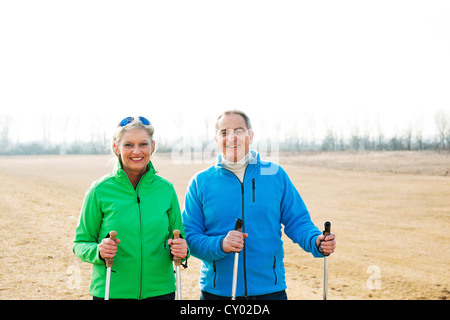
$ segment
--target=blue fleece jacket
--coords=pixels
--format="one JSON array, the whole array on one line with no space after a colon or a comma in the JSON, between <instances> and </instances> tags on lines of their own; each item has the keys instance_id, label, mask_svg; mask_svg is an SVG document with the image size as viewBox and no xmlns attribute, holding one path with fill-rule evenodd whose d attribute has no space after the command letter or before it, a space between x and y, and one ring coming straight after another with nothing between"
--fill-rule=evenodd
<instances>
[{"instance_id":1,"label":"blue fleece jacket","mask_svg":"<svg viewBox=\"0 0 450 320\"><path fill-rule=\"evenodd\" d=\"M243 232L248 233L244 248L239 256L239 263L237 287L237 296L249 296L266 294L280 291L286 289L282 232L282 223L286 235L307 252L311 252L314 257L324 257L317 249L315 242L317 237L321 232L312 222L308 211L301 197L284 170L277 164L260 160L259 154L253 152L253 159L247 167L242 184L237 176L222 166L222 156L219 156L215 165L195 175L191 180L187 190L184 209L182 215L187 241L192 255L202 260L200 280L200 289L209 293L231 297L234 258L234 254L228 254L223 251L222 242L229 231L234 229L236 218L244 220Z\"/></svg>"}]
</instances>

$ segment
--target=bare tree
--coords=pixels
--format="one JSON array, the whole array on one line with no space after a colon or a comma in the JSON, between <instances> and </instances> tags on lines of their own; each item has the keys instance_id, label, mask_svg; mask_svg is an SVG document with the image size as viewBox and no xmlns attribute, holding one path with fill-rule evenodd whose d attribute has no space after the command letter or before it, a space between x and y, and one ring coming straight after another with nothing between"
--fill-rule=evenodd
<instances>
[{"instance_id":1,"label":"bare tree","mask_svg":"<svg viewBox=\"0 0 450 320\"><path fill-rule=\"evenodd\" d=\"M10 130L12 119L12 117L8 115L4 115L0 116L0 142L4 151L7 150L10 145Z\"/></svg>"},{"instance_id":2,"label":"bare tree","mask_svg":"<svg viewBox=\"0 0 450 320\"><path fill-rule=\"evenodd\" d=\"M316 124L315 119L313 115L312 115L307 118L307 128L309 135L309 137L307 143L308 143L310 147L314 148L316 139Z\"/></svg>"},{"instance_id":3,"label":"bare tree","mask_svg":"<svg viewBox=\"0 0 450 320\"><path fill-rule=\"evenodd\" d=\"M59 121L61 133L63 145L66 145L67 139L67 131L69 126L70 120L70 115L66 115Z\"/></svg>"},{"instance_id":4,"label":"bare tree","mask_svg":"<svg viewBox=\"0 0 450 320\"><path fill-rule=\"evenodd\" d=\"M377 137L376 146L376 150L380 151L383 150L384 146L384 137L382 127L382 126L379 116L377 119Z\"/></svg>"},{"instance_id":5,"label":"bare tree","mask_svg":"<svg viewBox=\"0 0 450 320\"><path fill-rule=\"evenodd\" d=\"M359 151L360 146L361 142L360 131L359 127L356 121L355 122L352 127L351 132L351 140L350 138L351 148L354 149L355 151Z\"/></svg>"},{"instance_id":6,"label":"bare tree","mask_svg":"<svg viewBox=\"0 0 450 320\"><path fill-rule=\"evenodd\" d=\"M363 145L365 150L368 151L372 149L372 143L370 138L370 134L371 128L369 118L366 116L363 121L364 133L362 138L363 142Z\"/></svg>"},{"instance_id":7,"label":"bare tree","mask_svg":"<svg viewBox=\"0 0 450 320\"><path fill-rule=\"evenodd\" d=\"M438 111L437 111L435 115L435 121L438 135L439 139L439 149L445 149L446 140L446 136L450 133L447 132L450 131L449 125L449 118L447 114L442 109Z\"/></svg>"},{"instance_id":8,"label":"bare tree","mask_svg":"<svg viewBox=\"0 0 450 320\"><path fill-rule=\"evenodd\" d=\"M332 151L336 150L337 140L338 139L332 128L328 127L327 130L325 137L322 142L322 150L325 151Z\"/></svg>"},{"instance_id":9,"label":"bare tree","mask_svg":"<svg viewBox=\"0 0 450 320\"><path fill-rule=\"evenodd\" d=\"M285 138L288 150L294 150L299 151L300 141L298 133L298 126L297 119L290 119L292 120L288 122L287 127L285 133Z\"/></svg>"},{"instance_id":10,"label":"bare tree","mask_svg":"<svg viewBox=\"0 0 450 320\"><path fill-rule=\"evenodd\" d=\"M345 150L345 137L342 127L341 130L338 142L338 150L343 151Z\"/></svg>"},{"instance_id":11,"label":"bare tree","mask_svg":"<svg viewBox=\"0 0 450 320\"><path fill-rule=\"evenodd\" d=\"M423 128L422 119L419 119L416 124L414 128L415 138L417 142L417 146L418 150L423 150L424 146L423 141L423 132L422 134Z\"/></svg>"},{"instance_id":12,"label":"bare tree","mask_svg":"<svg viewBox=\"0 0 450 320\"><path fill-rule=\"evenodd\" d=\"M43 142L47 144L50 140L51 135L52 123L53 121L51 116L49 115L43 115L41 119L42 119L43 138Z\"/></svg>"},{"instance_id":13,"label":"bare tree","mask_svg":"<svg viewBox=\"0 0 450 320\"><path fill-rule=\"evenodd\" d=\"M405 137L406 149L408 150L412 150L411 146L412 142L412 126L410 125L406 128L405 133Z\"/></svg>"}]
</instances>

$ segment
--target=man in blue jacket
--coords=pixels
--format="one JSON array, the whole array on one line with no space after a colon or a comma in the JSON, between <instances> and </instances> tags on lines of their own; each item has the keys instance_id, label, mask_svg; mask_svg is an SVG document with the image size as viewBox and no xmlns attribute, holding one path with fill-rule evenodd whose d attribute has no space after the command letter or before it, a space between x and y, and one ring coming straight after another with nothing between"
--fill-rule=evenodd
<instances>
[{"instance_id":1,"label":"man in blue jacket","mask_svg":"<svg viewBox=\"0 0 450 320\"><path fill-rule=\"evenodd\" d=\"M245 113L237 110L224 112L216 122L216 141L222 153L218 157L215 165L195 175L191 180L187 190L184 209L182 215L188 244L192 255L202 260L200 281L201 299L230 299L232 288L234 257L233 252L240 252L236 294L238 298L254 299L287 300L286 289L281 223L283 224L285 234L307 252L311 252L314 257L324 257L323 253L333 253L337 242L333 233L325 238L320 231L312 222L308 211L302 199L286 173L279 165L261 160L259 154L248 149L254 138L250 120ZM244 221L242 232L233 230L237 217Z\"/></svg>"}]
</instances>

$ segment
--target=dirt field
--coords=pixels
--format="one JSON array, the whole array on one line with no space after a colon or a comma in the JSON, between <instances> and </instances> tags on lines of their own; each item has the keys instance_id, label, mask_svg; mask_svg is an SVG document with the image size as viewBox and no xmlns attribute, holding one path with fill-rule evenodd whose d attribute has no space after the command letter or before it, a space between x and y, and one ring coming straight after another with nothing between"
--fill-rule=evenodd
<instances>
[{"instance_id":1,"label":"dirt field","mask_svg":"<svg viewBox=\"0 0 450 320\"><path fill-rule=\"evenodd\" d=\"M279 161L300 192L310 211L313 221L321 230L325 221L330 220L338 241L337 251L329 259L329 299L450 299L449 266L450 256L450 156L445 154L410 152L380 153L332 153L284 154ZM38 157L0 157L0 299L92 299L88 293L90 280L91 265L80 262L72 252L73 238L84 193L94 180L112 169L111 156L42 156ZM285 237L285 260L289 299L322 299L323 259L314 259ZM192 175L210 164L192 165L176 165L171 162L170 155L158 154L153 162L160 175L174 183L182 207L187 183ZM199 261L192 257L189 261L189 268L182 271L183 299L199 299L198 285Z\"/></svg>"}]
</instances>

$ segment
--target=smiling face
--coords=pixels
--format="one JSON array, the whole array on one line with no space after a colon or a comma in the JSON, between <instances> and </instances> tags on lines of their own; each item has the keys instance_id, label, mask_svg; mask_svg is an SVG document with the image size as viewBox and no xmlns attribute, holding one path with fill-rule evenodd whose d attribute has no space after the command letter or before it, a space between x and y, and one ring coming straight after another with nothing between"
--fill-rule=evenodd
<instances>
[{"instance_id":1,"label":"smiling face","mask_svg":"<svg viewBox=\"0 0 450 320\"><path fill-rule=\"evenodd\" d=\"M249 151L249 146L252 142L253 138L253 132L247 128L245 119L240 114L226 114L218 120L215 140L225 159L232 162L237 162L243 159Z\"/></svg>"},{"instance_id":2,"label":"smiling face","mask_svg":"<svg viewBox=\"0 0 450 320\"><path fill-rule=\"evenodd\" d=\"M153 152L155 147L155 143L145 129L135 128L124 133L118 145L114 145L115 152L120 158L124 171L129 175L140 175L144 173L150 160L150 157Z\"/></svg>"}]
</instances>

